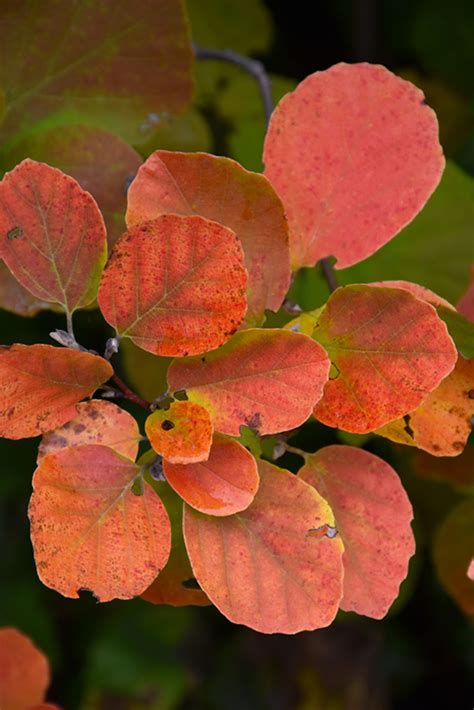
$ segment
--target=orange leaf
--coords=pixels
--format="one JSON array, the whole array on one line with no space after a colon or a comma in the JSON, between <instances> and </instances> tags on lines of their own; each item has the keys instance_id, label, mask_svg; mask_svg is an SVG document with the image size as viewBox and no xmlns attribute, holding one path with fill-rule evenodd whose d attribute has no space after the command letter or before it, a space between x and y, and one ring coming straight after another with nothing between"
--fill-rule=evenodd
<instances>
[{"instance_id":1,"label":"orange leaf","mask_svg":"<svg viewBox=\"0 0 474 710\"><path fill-rule=\"evenodd\" d=\"M129 226L155 218L163 213L175 213L185 215L198 214L228 227L236 233L242 244L249 277L248 288L248 311L245 321L251 325L258 325L264 318L265 309L278 310L289 288L290 271L287 224L282 205L268 180L262 175L248 171L231 159L203 153L189 153L161 151L152 154L140 169L128 192L127 222Z\"/></svg>"},{"instance_id":2,"label":"orange leaf","mask_svg":"<svg viewBox=\"0 0 474 710\"><path fill-rule=\"evenodd\" d=\"M353 285L337 289L331 296L318 320L313 335L327 350L333 364L334 372L324 390L324 396L314 409L314 416L326 425L357 433L369 432L415 409L453 369L458 355L445 325L438 317L434 308L403 289L392 289L361 285Z\"/></svg>"},{"instance_id":3,"label":"orange leaf","mask_svg":"<svg viewBox=\"0 0 474 710\"><path fill-rule=\"evenodd\" d=\"M146 421L145 426L146 433L155 452L171 463L182 464L194 463L208 459L210 448L211 448L213 428L209 414L205 408L191 402L183 401L172 402L168 410L157 410L150 415Z\"/></svg>"},{"instance_id":4,"label":"orange leaf","mask_svg":"<svg viewBox=\"0 0 474 710\"><path fill-rule=\"evenodd\" d=\"M418 408L403 418L390 423L375 432L398 443L416 446L436 456L457 456L462 453L472 429L471 418L474 414L474 359L466 360L459 355L455 368L425 400Z\"/></svg>"},{"instance_id":5,"label":"orange leaf","mask_svg":"<svg viewBox=\"0 0 474 710\"><path fill-rule=\"evenodd\" d=\"M0 629L0 709L5 710L24 710L28 707L42 702L50 682L50 674L49 663L41 651L33 644L29 638L14 628L7 627Z\"/></svg>"},{"instance_id":6,"label":"orange leaf","mask_svg":"<svg viewBox=\"0 0 474 710\"><path fill-rule=\"evenodd\" d=\"M184 537L194 573L202 588L221 612L234 623L242 624L264 633L294 633L328 626L335 617L342 594L342 558L343 546L339 537L314 539L307 535L309 529L325 524L334 525L334 518L328 505L313 489L297 477L266 462L259 461L261 481L258 493L252 505L243 512L227 517L206 516L185 505L184 518Z\"/></svg>"},{"instance_id":7,"label":"orange leaf","mask_svg":"<svg viewBox=\"0 0 474 710\"><path fill-rule=\"evenodd\" d=\"M137 345L154 354L177 356L205 352L221 346L239 326L246 312L245 290L247 278L243 263L243 253L235 234L225 227L197 216L165 215L154 220L133 228L119 239L115 246L100 285L98 301L104 317L122 335L130 337Z\"/></svg>"},{"instance_id":8,"label":"orange leaf","mask_svg":"<svg viewBox=\"0 0 474 710\"><path fill-rule=\"evenodd\" d=\"M17 281L40 300L62 305L66 312L72 313L76 309L88 305L95 299L99 281L106 259L107 252L106 235L104 221L95 201L89 193L84 191L75 180L57 169L45 164L26 159L11 172L7 173L0 183L0 254Z\"/></svg>"},{"instance_id":9,"label":"orange leaf","mask_svg":"<svg viewBox=\"0 0 474 710\"><path fill-rule=\"evenodd\" d=\"M433 557L440 580L465 614L470 616L474 615L474 583L468 574L474 555L474 499L468 498L454 508L438 529L435 537L433 549Z\"/></svg>"},{"instance_id":10,"label":"orange leaf","mask_svg":"<svg viewBox=\"0 0 474 710\"><path fill-rule=\"evenodd\" d=\"M333 255L338 259L337 268L344 268L367 258L398 233L421 209L438 184L444 167L444 160L438 138L438 124L434 112L425 105L423 93L412 84L397 77L383 67L364 63L351 65L340 63L325 71L313 73L281 100L271 119L264 147L265 172L283 201L290 223L290 246L294 268L313 265L323 257Z\"/></svg>"},{"instance_id":11,"label":"orange leaf","mask_svg":"<svg viewBox=\"0 0 474 710\"><path fill-rule=\"evenodd\" d=\"M195 580L184 542L182 521L183 501L176 494L168 483L153 481L152 485L164 503L171 522L172 532L172 545L169 559L165 567L147 590L141 595L143 599L154 604L168 604L175 607L188 605L207 606L210 602Z\"/></svg>"},{"instance_id":12,"label":"orange leaf","mask_svg":"<svg viewBox=\"0 0 474 710\"><path fill-rule=\"evenodd\" d=\"M78 404L76 416L61 427L44 435L39 446L37 462L40 463L45 456L67 447L88 444L95 444L109 446L120 454L134 461L138 452L140 435L137 423L129 413L111 402L103 400L92 400Z\"/></svg>"},{"instance_id":13,"label":"orange leaf","mask_svg":"<svg viewBox=\"0 0 474 710\"><path fill-rule=\"evenodd\" d=\"M168 371L168 381L171 391L185 389L189 399L205 406L210 413L216 430L238 437L241 425L246 425L262 434L270 434L298 427L308 418L315 403L320 399L329 372L329 362L324 349L306 335L278 329L250 329L238 333L223 347L203 358L192 358L174 361Z\"/></svg>"},{"instance_id":14,"label":"orange leaf","mask_svg":"<svg viewBox=\"0 0 474 710\"><path fill-rule=\"evenodd\" d=\"M215 516L228 516L246 509L252 503L259 485L259 480L256 462L252 454L238 442L222 435L215 434L208 460L199 463L184 465L171 463L165 460L163 468L167 481L180 497L200 512Z\"/></svg>"},{"instance_id":15,"label":"orange leaf","mask_svg":"<svg viewBox=\"0 0 474 710\"><path fill-rule=\"evenodd\" d=\"M396 473L386 462L371 453L355 447L334 445L326 447L313 454L308 454L298 476L311 485L327 500L334 513L336 527L344 543L344 594L340 608L375 618L383 618L398 595L399 585L407 576L409 558L414 554L415 544L410 522L413 517L412 507Z\"/></svg>"},{"instance_id":16,"label":"orange leaf","mask_svg":"<svg viewBox=\"0 0 474 710\"><path fill-rule=\"evenodd\" d=\"M92 394L96 389L113 375L112 366L101 357L89 353L39 344L30 346L16 344L8 347L4 346L0 347L0 436L12 439L17 439L39 435L56 428L77 415L76 404L85 397Z\"/></svg>"},{"instance_id":17,"label":"orange leaf","mask_svg":"<svg viewBox=\"0 0 474 710\"><path fill-rule=\"evenodd\" d=\"M32 495L29 507L31 535L38 575L44 584L67 597L77 598L81 589L91 590L100 602L106 602L115 598L126 599L139 595L148 587L168 560L170 549L170 523L163 504L150 485L144 482L142 495L135 495L131 489L140 474L140 468L109 447L94 445L83 445L60 450L44 458L34 474Z\"/></svg>"}]
</instances>

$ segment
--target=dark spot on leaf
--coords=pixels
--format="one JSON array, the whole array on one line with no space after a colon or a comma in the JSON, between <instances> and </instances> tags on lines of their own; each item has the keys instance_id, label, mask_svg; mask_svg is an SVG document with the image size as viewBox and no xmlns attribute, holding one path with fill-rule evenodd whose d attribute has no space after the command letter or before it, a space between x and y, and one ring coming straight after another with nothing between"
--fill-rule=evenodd
<instances>
[{"instance_id":1,"label":"dark spot on leaf","mask_svg":"<svg viewBox=\"0 0 474 710\"><path fill-rule=\"evenodd\" d=\"M335 363L331 362L330 370L329 375L329 380L335 380L340 375L340 371L338 367Z\"/></svg>"},{"instance_id":2,"label":"dark spot on leaf","mask_svg":"<svg viewBox=\"0 0 474 710\"><path fill-rule=\"evenodd\" d=\"M161 425L161 428L166 431L168 431L174 428L176 426L175 425L172 421L168 420L164 420Z\"/></svg>"},{"instance_id":3,"label":"dark spot on leaf","mask_svg":"<svg viewBox=\"0 0 474 710\"><path fill-rule=\"evenodd\" d=\"M469 389L468 396L470 399L474 399L474 389L471 389L470 391Z\"/></svg>"},{"instance_id":4,"label":"dark spot on leaf","mask_svg":"<svg viewBox=\"0 0 474 710\"><path fill-rule=\"evenodd\" d=\"M183 389L181 389L176 391L173 395L176 400L181 401L187 401L188 399L187 392Z\"/></svg>"},{"instance_id":5,"label":"dark spot on leaf","mask_svg":"<svg viewBox=\"0 0 474 710\"><path fill-rule=\"evenodd\" d=\"M201 357L201 361L202 363L206 363L206 359L203 355L203 357Z\"/></svg>"},{"instance_id":6,"label":"dark spot on leaf","mask_svg":"<svg viewBox=\"0 0 474 710\"><path fill-rule=\"evenodd\" d=\"M99 417L99 413L98 411L94 409L90 409L88 412L89 419L90 418L94 420L95 420Z\"/></svg>"},{"instance_id":7,"label":"dark spot on leaf","mask_svg":"<svg viewBox=\"0 0 474 710\"><path fill-rule=\"evenodd\" d=\"M74 431L76 434L80 434L81 433L86 429L85 425L81 424L78 424L74 426Z\"/></svg>"},{"instance_id":8,"label":"dark spot on leaf","mask_svg":"<svg viewBox=\"0 0 474 710\"><path fill-rule=\"evenodd\" d=\"M259 427L260 427L262 423L261 415L258 411L252 415L252 416L247 418L246 421L247 426L251 429L258 433Z\"/></svg>"},{"instance_id":9,"label":"dark spot on leaf","mask_svg":"<svg viewBox=\"0 0 474 710\"><path fill-rule=\"evenodd\" d=\"M7 234L7 239L11 241L21 236L23 233L22 229L18 226L15 226L15 227L9 230Z\"/></svg>"},{"instance_id":10,"label":"dark spot on leaf","mask_svg":"<svg viewBox=\"0 0 474 710\"><path fill-rule=\"evenodd\" d=\"M180 584L187 589L196 590L201 590L201 588L195 577L185 580Z\"/></svg>"},{"instance_id":11,"label":"dark spot on leaf","mask_svg":"<svg viewBox=\"0 0 474 710\"><path fill-rule=\"evenodd\" d=\"M403 418L404 422L405 422L404 430L412 439L416 438L413 430L410 425L410 415L405 415Z\"/></svg>"}]
</instances>

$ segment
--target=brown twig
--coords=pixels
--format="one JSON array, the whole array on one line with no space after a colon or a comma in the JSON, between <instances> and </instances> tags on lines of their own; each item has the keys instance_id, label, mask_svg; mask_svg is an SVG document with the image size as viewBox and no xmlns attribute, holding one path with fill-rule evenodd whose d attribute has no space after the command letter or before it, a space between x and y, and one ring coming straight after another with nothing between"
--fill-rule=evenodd
<instances>
[{"instance_id":1,"label":"brown twig","mask_svg":"<svg viewBox=\"0 0 474 710\"><path fill-rule=\"evenodd\" d=\"M117 374L113 374L112 380L117 386L123 394L125 398L137 404L148 411L149 411L150 407L150 403L131 390L122 380Z\"/></svg>"}]
</instances>

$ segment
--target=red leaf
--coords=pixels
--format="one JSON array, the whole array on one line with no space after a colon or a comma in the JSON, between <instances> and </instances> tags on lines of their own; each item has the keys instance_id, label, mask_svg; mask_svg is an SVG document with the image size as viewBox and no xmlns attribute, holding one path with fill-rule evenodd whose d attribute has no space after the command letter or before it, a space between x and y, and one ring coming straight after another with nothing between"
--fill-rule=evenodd
<instances>
[{"instance_id":1,"label":"red leaf","mask_svg":"<svg viewBox=\"0 0 474 710\"><path fill-rule=\"evenodd\" d=\"M474 583L468 574L474 555L474 499L468 498L454 508L438 529L435 537L433 549L433 557L440 580L465 614L472 616L474 612Z\"/></svg>"},{"instance_id":2,"label":"red leaf","mask_svg":"<svg viewBox=\"0 0 474 710\"><path fill-rule=\"evenodd\" d=\"M174 215L165 215L152 221L133 228L121 237L115 246L100 285L98 301L104 317L120 334L131 338L135 344L154 354L177 356L205 352L221 346L239 326L246 312L245 289L247 279L240 245L234 233L220 225L197 216L185 217Z\"/></svg>"},{"instance_id":3,"label":"red leaf","mask_svg":"<svg viewBox=\"0 0 474 710\"><path fill-rule=\"evenodd\" d=\"M20 284L41 300L61 304L68 313L89 304L95 299L100 276L106 260L107 249L105 228L102 216L95 201L90 194L81 189L76 181L55 168L27 159L6 175L0 183L0 255Z\"/></svg>"},{"instance_id":4,"label":"red leaf","mask_svg":"<svg viewBox=\"0 0 474 710\"><path fill-rule=\"evenodd\" d=\"M459 355L455 368L425 400L418 408L403 418L390 423L375 432L398 443L415 446L424 450L435 456L457 456L462 453L472 429L471 418L474 414L474 359L466 360Z\"/></svg>"},{"instance_id":5,"label":"red leaf","mask_svg":"<svg viewBox=\"0 0 474 710\"><path fill-rule=\"evenodd\" d=\"M310 75L295 90L284 97L273 114L265 141L264 156L266 174L282 199L290 223L290 247L294 268L313 265L323 257L333 255L338 259L337 268L344 268L365 259L396 235L420 211L439 182L444 166L442 150L438 140L438 124L434 112L425 105L423 93L412 84L397 77L381 66L362 63L351 65L340 63L327 70Z\"/></svg>"},{"instance_id":6,"label":"red leaf","mask_svg":"<svg viewBox=\"0 0 474 710\"><path fill-rule=\"evenodd\" d=\"M23 710L42 701L50 682L50 674L49 663L41 651L33 644L29 638L14 628L5 627L0 629L0 707L4 710Z\"/></svg>"},{"instance_id":7,"label":"red leaf","mask_svg":"<svg viewBox=\"0 0 474 710\"><path fill-rule=\"evenodd\" d=\"M334 518L328 505L312 488L293 475L262 460L259 464L261 480L259 491L252 505L243 512L227 517L206 516L185 505L184 524L184 537L194 573L202 588L217 607L232 622L245 625L264 633L294 633L328 626L335 617L342 592L342 542L339 538L315 540L307 536L308 530L322 524L334 525Z\"/></svg>"},{"instance_id":8,"label":"red leaf","mask_svg":"<svg viewBox=\"0 0 474 710\"><path fill-rule=\"evenodd\" d=\"M367 451L349 446L328 446L306 457L305 464L297 475L311 485L327 500L334 513L336 527L344 543L344 594L340 608L375 618L383 618L398 595L399 585L407 576L409 558L414 554L415 544L410 522L413 517L412 507L396 473L387 463Z\"/></svg>"},{"instance_id":9,"label":"red leaf","mask_svg":"<svg viewBox=\"0 0 474 710\"><path fill-rule=\"evenodd\" d=\"M92 400L78 404L76 416L61 427L44 435L39 446L37 462L40 463L45 456L67 447L88 444L107 445L122 455L134 461L138 452L140 434L137 423L129 413L111 402L103 400Z\"/></svg>"},{"instance_id":10,"label":"red leaf","mask_svg":"<svg viewBox=\"0 0 474 710\"><path fill-rule=\"evenodd\" d=\"M318 320L313 335L328 351L335 370L324 390L324 396L314 409L314 416L326 425L358 433L366 433L414 410L427 396L453 370L457 357L456 350L445 325L438 317L434 308L402 289L392 289L358 285L353 285L337 289L331 296Z\"/></svg>"},{"instance_id":11,"label":"red leaf","mask_svg":"<svg viewBox=\"0 0 474 710\"><path fill-rule=\"evenodd\" d=\"M129 226L155 218L163 213L176 213L184 215L198 214L228 227L236 233L242 244L249 277L248 288L248 311L245 321L252 326L263 322L265 309L278 310L289 288L290 272L287 224L282 205L268 180L263 176L246 170L233 160L204 153L191 153L155 151L140 169L128 192L127 222Z\"/></svg>"},{"instance_id":12,"label":"red leaf","mask_svg":"<svg viewBox=\"0 0 474 710\"><path fill-rule=\"evenodd\" d=\"M19 284L4 263L0 260L0 308L22 316L32 317L42 310L55 310L51 303L35 298L29 291ZM58 307L58 310L63 310Z\"/></svg>"},{"instance_id":13,"label":"red leaf","mask_svg":"<svg viewBox=\"0 0 474 710\"><path fill-rule=\"evenodd\" d=\"M194 577L185 546L183 537L182 522L183 501L166 482L159 482L153 481L153 486L165 505L172 526L172 544L170 556L166 565L152 584L141 596L147 601L154 604L168 604L175 607L188 605L203 606L210 605L210 601L200 588Z\"/></svg>"},{"instance_id":14,"label":"red leaf","mask_svg":"<svg viewBox=\"0 0 474 710\"><path fill-rule=\"evenodd\" d=\"M211 448L213 428L209 414L205 408L193 403L184 401L172 402L168 410L157 410L150 415L146 421L145 426L146 433L155 452L171 463L182 464L194 463L207 460Z\"/></svg>"},{"instance_id":15,"label":"red leaf","mask_svg":"<svg viewBox=\"0 0 474 710\"><path fill-rule=\"evenodd\" d=\"M171 391L185 389L189 399L203 405L210 413L216 430L238 437L241 425L246 425L262 434L269 434L291 429L301 425L309 416L314 405L319 399L328 376L329 362L326 354L320 346L305 335L277 329L250 329L238 333L223 347L203 358L192 358L174 361L168 371L168 381Z\"/></svg>"},{"instance_id":16,"label":"red leaf","mask_svg":"<svg viewBox=\"0 0 474 710\"><path fill-rule=\"evenodd\" d=\"M259 481L256 462L251 453L235 440L215 434L208 459L199 463L184 465L164 461L164 473L168 482L178 495L194 508L203 513L214 516L228 516L246 509L252 502L258 489Z\"/></svg>"},{"instance_id":17,"label":"red leaf","mask_svg":"<svg viewBox=\"0 0 474 710\"><path fill-rule=\"evenodd\" d=\"M163 504L150 485L144 482L142 495L135 495L131 489L140 473L140 468L110 448L104 446L84 445L60 450L44 458L34 474L32 495L29 507L31 535L38 575L44 584L67 597L77 598L81 589L91 590L99 601L105 602L115 598L126 599L139 595L148 587L168 560L171 542L170 523Z\"/></svg>"},{"instance_id":18,"label":"red leaf","mask_svg":"<svg viewBox=\"0 0 474 710\"><path fill-rule=\"evenodd\" d=\"M39 435L56 428L77 415L76 404L85 397L91 394L114 374L110 364L102 358L88 353L39 344L30 346L17 344L7 347L0 347L0 436L12 439L17 439Z\"/></svg>"}]
</instances>

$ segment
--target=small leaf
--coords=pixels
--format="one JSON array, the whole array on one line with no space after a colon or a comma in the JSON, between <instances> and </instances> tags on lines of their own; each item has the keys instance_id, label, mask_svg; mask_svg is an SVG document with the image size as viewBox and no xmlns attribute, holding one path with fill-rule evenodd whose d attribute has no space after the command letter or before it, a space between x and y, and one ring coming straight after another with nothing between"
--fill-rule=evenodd
<instances>
[{"instance_id":1,"label":"small leaf","mask_svg":"<svg viewBox=\"0 0 474 710\"><path fill-rule=\"evenodd\" d=\"M271 434L298 427L308 418L315 403L320 399L329 372L329 362L325 351L307 336L277 329L250 329L238 333L223 347L203 358L192 358L174 361L168 371L168 381L171 391L185 389L189 399L203 405L210 413L215 429L230 435L239 436L242 424L262 434Z\"/></svg>"},{"instance_id":2,"label":"small leaf","mask_svg":"<svg viewBox=\"0 0 474 710\"><path fill-rule=\"evenodd\" d=\"M110 364L101 357L88 353L39 344L30 346L17 344L7 347L0 347L0 436L12 439L17 439L39 435L56 428L77 416L76 404L85 397L91 394L114 374Z\"/></svg>"},{"instance_id":3,"label":"small leaf","mask_svg":"<svg viewBox=\"0 0 474 710\"><path fill-rule=\"evenodd\" d=\"M32 642L29 638L15 628L5 627L0 629L0 707L4 710L23 710L42 702L50 682L50 674L49 663L44 655Z\"/></svg>"},{"instance_id":4,"label":"small leaf","mask_svg":"<svg viewBox=\"0 0 474 710\"><path fill-rule=\"evenodd\" d=\"M423 93L412 84L397 77L382 66L363 63L351 65L340 63L327 70L310 75L295 90L282 99L273 114L266 137L264 153L265 172L283 201L290 223L290 246L294 268L313 265L321 258L332 255L338 259L337 268L344 268L365 259L396 235L422 208L439 182L444 166L444 160L438 138L438 125L434 112L425 105Z\"/></svg>"},{"instance_id":5,"label":"small leaf","mask_svg":"<svg viewBox=\"0 0 474 710\"><path fill-rule=\"evenodd\" d=\"M39 300L60 304L68 314L91 303L95 299L99 281L106 260L107 248L104 221L95 201L89 193L84 191L75 180L60 171L45 164L26 159L11 172L6 174L0 184L0 255L17 280Z\"/></svg>"},{"instance_id":6,"label":"small leaf","mask_svg":"<svg viewBox=\"0 0 474 710\"><path fill-rule=\"evenodd\" d=\"M209 600L199 587L194 577L184 542L182 520L183 502L167 482L153 482L153 487L164 504L171 522L172 534L172 545L169 559L165 567L147 590L141 595L143 599L154 604L168 604L172 606L183 606L187 605L206 606L210 604Z\"/></svg>"},{"instance_id":7,"label":"small leaf","mask_svg":"<svg viewBox=\"0 0 474 710\"><path fill-rule=\"evenodd\" d=\"M355 447L334 445L326 447L313 454L307 455L305 464L297 475L316 489L328 502L334 513L336 527L344 543L344 594L340 608L375 618L383 618L393 602L397 598L400 584L407 576L409 559L415 552L415 543L410 524L413 517L412 507L396 473L386 462L371 453Z\"/></svg>"},{"instance_id":8,"label":"small leaf","mask_svg":"<svg viewBox=\"0 0 474 710\"><path fill-rule=\"evenodd\" d=\"M324 390L324 396L314 409L314 416L326 425L340 428L355 433L366 433L414 410L426 397L452 370L456 362L457 354L445 325L438 317L434 308L415 297L404 289L393 289L359 285L338 288L329 299L319 319L313 335L328 351L334 370Z\"/></svg>"},{"instance_id":9,"label":"small leaf","mask_svg":"<svg viewBox=\"0 0 474 710\"><path fill-rule=\"evenodd\" d=\"M395 442L415 446L424 450L435 456L457 456L462 453L472 429L471 419L474 414L474 360L465 360L460 355L454 369L424 401L417 409L404 417L388 424L375 432Z\"/></svg>"},{"instance_id":10,"label":"small leaf","mask_svg":"<svg viewBox=\"0 0 474 710\"><path fill-rule=\"evenodd\" d=\"M239 326L246 312L245 288L247 279L240 245L234 233L222 226L198 216L164 215L150 222L134 227L120 238L116 244L101 281L98 300L103 316L121 335L129 337L143 349L155 354L179 356L204 352L221 346Z\"/></svg>"},{"instance_id":11,"label":"small leaf","mask_svg":"<svg viewBox=\"0 0 474 710\"><path fill-rule=\"evenodd\" d=\"M77 180L81 187L91 193L96 200L105 220L110 248L125 229L126 189L128 180L133 178L142 162L140 155L130 146L114 134L89 125L73 125L62 126L59 131L57 127L36 131L30 134L2 158L2 164L9 169L26 157L43 162L60 169Z\"/></svg>"},{"instance_id":12,"label":"small leaf","mask_svg":"<svg viewBox=\"0 0 474 710\"><path fill-rule=\"evenodd\" d=\"M147 418L145 425L146 433L154 450L165 459L171 463L182 464L194 463L207 460L211 446L213 429L210 416L206 409L197 404L186 401L172 403L167 411L158 409Z\"/></svg>"},{"instance_id":13,"label":"small leaf","mask_svg":"<svg viewBox=\"0 0 474 710\"><path fill-rule=\"evenodd\" d=\"M248 310L246 322L251 325L259 325L264 318L265 309L278 310L288 290L290 281L290 271L287 224L282 205L268 180L262 175L248 171L231 159L202 153L191 153L155 151L140 169L128 192L127 224L131 226L153 219L161 214L170 212L185 215L197 214L226 226L236 233L242 244L248 276Z\"/></svg>"},{"instance_id":14,"label":"small leaf","mask_svg":"<svg viewBox=\"0 0 474 710\"><path fill-rule=\"evenodd\" d=\"M334 518L328 505L313 488L295 476L264 461L259 461L261 481L258 493L252 505L243 512L227 517L206 516L185 505L184 514L184 537L194 573L199 583L210 599L229 620L264 633L295 633L329 626L336 615L342 593L342 559L343 545L339 537L316 540L307 536L308 530L323 524L334 525Z\"/></svg>"},{"instance_id":15,"label":"small leaf","mask_svg":"<svg viewBox=\"0 0 474 710\"><path fill-rule=\"evenodd\" d=\"M44 435L39 446L37 462L40 463L45 456L67 447L88 444L94 444L108 446L127 458L134 461L138 452L140 435L137 423L130 414L113 403L103 400L93 400L78 404L76 416L61 427Z\"/></svg>"},{"instance_id":16,"label":"small leaf","mask_svg":"<svg viewBox=\"0 0 474 710\"><path fill-rule=\"evenodd\" d=\"M162 502L147 482L143 484L143 495L134 495L132 487L140 472L139 467L109 447L94 445L83 445L60 450L44 458L35 472L33 480L33 493L29 507L31 535L38 575L44 584L67 597L77 598L81 589L90 590L102 603L116 598L127 599L141 594L150 584L167 562L170 550L170 523Z\"/></svg>"},{"instance_id":17,"label":"small leaf","mask_svg":"<svg viewBox=\"0 0 474 710\"><path fill-rule=\"evenodd\" d=\"M168 459L164 461L164 471L167 481L180 497L198 511L214 516L228 516L246 509L252 502L258 489L259 481L256 462L251 453L238 442L222 435L215 434L209 456L206 460L199 463L186 465L169 463Z\"/></svg>"},{"instance_id":18,"label":"small leaf","mask_svg":"<svg viewBox=\"0 0 474 710\"><path fill-rule=\"evenodd\" d=\"M470 616L474 615L474 583L467 573L474 554L474 499L470 498L465 500L453 509L438 529L435 537L433 549L433 556L438 575L444 586L457 603L464 613Z\"/></svg>"}]
</instances>

